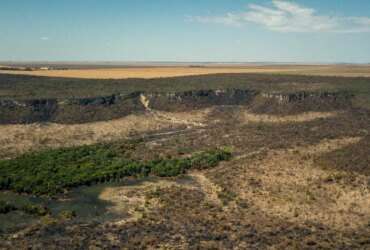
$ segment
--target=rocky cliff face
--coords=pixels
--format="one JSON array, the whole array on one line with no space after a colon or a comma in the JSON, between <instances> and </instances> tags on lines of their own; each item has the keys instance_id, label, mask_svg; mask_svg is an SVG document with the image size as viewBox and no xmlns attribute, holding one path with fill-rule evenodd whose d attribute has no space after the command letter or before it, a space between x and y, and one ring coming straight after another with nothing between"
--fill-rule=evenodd
<instances>
[{"instance_id":1,"label":"rocky cliff face","mask_svg":"<svg viewBox=\"0 0 370 250\"><path fill-rule=\"evenodd\" d=\"M181 92L163 93L150 93L144 94L148 103L149 108L154 109L168 111L185 111L190 109L194 109L207 107L217 105L248 105L254 98L257 94L257 92L252 90L228 89L224 90L202 90Z\"/></svg>"},{"instance_id":2,"label":"rocky cliff face","mask_svg":"<svg viewBox=\"0 0 370 250\"><path fill-rule=\"evenodd\" d=\"M29 107L36 111L41 109L45 107L49 107L50 108L56 106L57 102L57 100L53 99L35 99L33 100L0 100L0 107L10 108L23 107Z\"/></svg>"},{"instance_id":3,"label":"rocky cliff face","mask_svg":"<svg viewBox=\"0 0 370 250\"><path fill-rule=\"evenodd\" d=\"M280 104L284 104L296 102L311 101L337 102L341 102L350 100L353 96L349 93L345 92L311 92L301 91L303 92L291 93L284 94L278 93L261 93L262 97L269 99L273 99L275 100Z\"/></svg>"},{"instance_id":4,"label":"rocky cliff face","mask_svg":"<svg viewBox=\"0 0 370 250\"><path fill-rule=\"evenodd\" d=\"M300 91L302 92L288 93L261 93L259 97L255 99L251 106L251 110L258 113L290 114L309 111L327 111L341 109L346 109L351 107L351 102L353 95L347 92L314 92Z\"/></svg>"},{"instance_id":5,"label":"rocky cliff face","mask_svg":"<svg viewBox=\"0 0 370 250\"><path fill-rule=\"evenodd\" d=\"M45 122L72 123L81 123L95 121L106 120L118 118L125 116L134 112L144 111L145 109L138 100L140 93L132 93L128 95L113 95L109 96L88 98L55 99L27 100L0 100L0 124L11 124L24 123Z\"/></svg>"},{"instance_id":6,"label":"rocky cliff face","mask_svg":"<svg viewBox=\"0 0 370 250\"><path fill-rule=\"evenodd\" d=\"M108 96L104 96L88 98L54 99L22 100L0 100L0 124L32 123L37 122L78 123L115 119L134 113L138 113L153 109L167 111L183 111L208 107L218 105L248 105L257 112L274 112L278 109L290 110L292 107L304 109L326 109L331 107L336 108L348 105L352 96L347 93L338 93L322 92L318 93L302 92L286 94L268 93L259 93L253 90L229 89L222 90L203 90L180 92L158 93L152 93L136 92L128 94L115 94Z\"/></svg>"},{"instance_id":7,"label":"rocky cliff face","mask_svg":"<svg viewBox=\"0 0 370 250\"><path fill-rule=\"evenodd\" d=\"M57 109L58 105L57 100L53 99L42 99L40 100L0 100L0 124L26 123L39 122L46 122L50 120Z\"/></svg>"}]
</instances>

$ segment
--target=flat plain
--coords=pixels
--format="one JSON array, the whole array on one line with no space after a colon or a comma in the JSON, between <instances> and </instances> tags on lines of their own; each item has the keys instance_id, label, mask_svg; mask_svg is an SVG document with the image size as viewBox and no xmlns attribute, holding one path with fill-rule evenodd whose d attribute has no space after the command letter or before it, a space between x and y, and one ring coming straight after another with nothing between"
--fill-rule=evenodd
<instances>
[{"instance_id":1,"label":"flat plain","mask_svg":"<svg viewBox=\"0 0 370 250\"><path fill-rule=\"evenodd\" d=\"M103 68L95 67L93 65L80 68L75 66L68 69L34 70L30 71L20 70L0 70L0 73L39 76L77 78L104 79L153 78L187 76L228 73L270 73L281 74L331 76L358 77L362 76L366 77L370 76L370 65L231 65L223 64L215 66L207 66L202 65L198 66L169 66L163 67L150 65L146 66L117 66L113 68L107 66Z\"/></svg>"}]
</instances>

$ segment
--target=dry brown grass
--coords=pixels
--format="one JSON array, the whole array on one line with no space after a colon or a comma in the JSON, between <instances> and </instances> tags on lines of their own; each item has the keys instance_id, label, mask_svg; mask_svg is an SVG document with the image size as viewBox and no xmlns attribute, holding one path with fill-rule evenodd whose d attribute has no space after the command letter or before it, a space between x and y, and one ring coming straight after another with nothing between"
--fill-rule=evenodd
<instances>
[{"instance_id":1,"label":"dry brown grass","mask_svg":"<svg viewBox=\"0 0 370 250\"><path fill-rule=\"evenodd\" d=\"M292 123L294 122L299 123L313 121L318 119L322 119L334 117L338 115L338 112L308 112L296 115L281 116L277 115L256 114L248 112L249 111L242 111L240 115L240 121L243 123L255 122L270 123Z\"/></svg>"},{"instance_id":2,"label":"dry brown grass","mask_svg":"<svg viewBox=\"0 0 370 250\"><path fill-rule=\"evenodd\" d=\"M218 193L222 191L221 188L209 180L203 173L199 172L193 172L188 175L190 176L197 182L200 187L201 191L205 194L205 198L209 203L214 204L220 206L222 206L222 202L218 196Z\"/></svg>"},{"instance_id":3,"label":"dry brown grass","mask_svg":"<svg viewBox=\"0 0 370 250\"><path fill-rule=\"evenodd\" d=\"M331 182L325 181L335 176L340 175L347 178L349 174L344 174L339 171L329 171L316 168L313 160L314 156L329 152L359 142L360 137L329 140L325 140L318 144L308 147L298 147L287 150L280 150L270 151L266 157L253 163L245 167L245 172L243 176L239 176L240 180L240 188L238 193L244 199L250 201L262 211L280 218L294 222L305 221L310 221L323 224L337 230L358 229L367 225L370 220L370 192L366 184L366 177L359 175L353 176L350 178L356 178L358 185L348 185L344 182ZM257 186L248 184L251 182L259 184Z\"/></svg>"},{"instance_id":4,"label":"dry brown grass","mask_svg":"<svg viewBox=\"0 0 370 250\"><path fill-rule=\"evenodd\" d=\"M267 66L222 66L192 67L177 67L173 66L163 67L134 67L90 69L49 70L21 71L1 70L0 73L15 74L56 77L80 78L103 79L114 79L137 78L155 78L211 74L222 73L270 73L293 74L314 75L337 76L345 76L349 77L358 76L370 77L370 66L358 66L336 65L273 65Z\"/></svg>"},{"instance_id":5,"label":"dry brown grass","mask_svg":"<svg viewBox=\"0 0 370 250\"><path fill-rule=\"evenodd\" d=\"M31 150L38 150L48 148L67 147L81 145L87 145L96 143L128 138L131 134L142 133L148 131L152 131L175 128L181 126L185 126L189 127L201 125L207 115L210 111L208 109L190 112L182 112L172 113L155 111L140 115L132 115L119 119L108 121L69 125L52 123L44 124L14 125L0 125L0 157L8 158Z\"/></svg>"},{"instance_id":6,"label":"dry brown grass","mask_svg":"<svg viewBox=\"0 0 370 250\"><path fill-rule=\"evenodd\" d=\"M168 180L157 180L153 181L148 180L140 182L140 180L134 185L122 185L115 187L106 187L100 194L98 199L111 203L109 210L112 214L113 213L120 215L127 215L123 220L122 218L110 224L118 225L122 225L130 222L139 220L143 215L146 212L150 211L151 209L158 208L159 204L153 198L149 204L145 198L146 193L154 191L155 189L173 187L171 186L177 185L176 182Z\"/></svg>"},{"instance_id":7,"label":"dry brown grass","mask_svg":"<svg viewBox=\"0 0 370 250\"><path fill-rule=\"evenodd\" d=\"M137 221L142 218L143 214L154 209L157 209L163 205L157 200L159 199L153 197L147 199L148 194L155 192L159 190L168 189L178 187L188 191L198 190L204 194L206 200L211 203L222 207L222 203L216 194L220 191L218 186L214 184L200 172L193 172L187 175L193 179L179 182L174 179L149 179L142 181L133 181L136 183L121 183L123 184L115 187L106 187L100 194L98 199L111 203L109 208L110 212L121 215L126 213L126 218L111 222L115 225L122 225L133 221Z\"/></svg>"}]
</instances>

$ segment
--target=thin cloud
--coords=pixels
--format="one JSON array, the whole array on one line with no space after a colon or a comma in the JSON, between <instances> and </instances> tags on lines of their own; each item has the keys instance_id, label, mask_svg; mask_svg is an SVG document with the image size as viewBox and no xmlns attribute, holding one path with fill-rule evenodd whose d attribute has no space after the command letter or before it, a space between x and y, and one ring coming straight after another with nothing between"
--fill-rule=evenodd
<instances>
[{"instance_id":1,"label":"thin cloud","mask_svg":"<svg viewBox=\"0 0 370 250\"><path fill-rule=\"evenodd\" d=\"M354 17L336 16L322 15L318 14L317 10L291 2L280 0L273 0L271 6L269 7L251 3L246 11L237 13L228 13L222 16L204 16L190 17L189 20L204 23L212 23L235 26L241 26L252 23L260 25L270 30L280 32L324 32L349 33L370 32L370 17Z\"/></svg>"},{"instance_id":2,"label":"thin cloud","mask_svg":"<svg viewBox=\"0 0 370 250\"><path fill-rule=\"evenodd\" d=\"M241 26L242 24L240 21L240 16L236 14L231 13L227 13L226 15L218 17L206 16L189 16L187 17L187 21L193 22L206 23L212 23L228 25L233 26Z\"/></svg>"},{"instance_id":3,"label":"thin cloud","mask_svg":"<svg viewBox=\"0 0 370 250\"><path fill-rule=\"evenodd\" d=\"M40 40L44 41L48 41L49 39L49 37L43 36L45 37L40 37Z\"/></svg>"}]
</instances>

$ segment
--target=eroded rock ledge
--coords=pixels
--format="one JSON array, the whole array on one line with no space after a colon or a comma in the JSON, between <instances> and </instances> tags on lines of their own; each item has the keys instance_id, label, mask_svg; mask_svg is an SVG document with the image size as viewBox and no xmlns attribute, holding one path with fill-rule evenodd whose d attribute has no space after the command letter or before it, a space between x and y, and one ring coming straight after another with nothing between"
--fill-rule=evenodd
<instances>
[{"instance_id":1,"label":"eroded rock ledge","mask_svg":"<svg viewBox=\"0 0 370 250\"><path fill-rule=\"evenodd\" d=\"M302 92L282 94L283 93L263 93L253 90L231 89L218 90L201 90L181 92L172 92L164 93L156 92L152 93L140 92L135 92L127 94L113 94L109 96L103 96L84 98L54 99L3 100L0 100L0 124L11 124L45 122L72 123L81 123L114 119L122 117L134 113L139 113L148 110L179 111L184 111L208 107L218 105L249 105L263 110L278 106L288 105L295 106L303 105L315 107L319 106L323 107L332 106L348 106L352 97L351 94L344 92Z\"/></svg>"}]
</instances>

